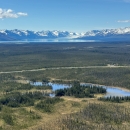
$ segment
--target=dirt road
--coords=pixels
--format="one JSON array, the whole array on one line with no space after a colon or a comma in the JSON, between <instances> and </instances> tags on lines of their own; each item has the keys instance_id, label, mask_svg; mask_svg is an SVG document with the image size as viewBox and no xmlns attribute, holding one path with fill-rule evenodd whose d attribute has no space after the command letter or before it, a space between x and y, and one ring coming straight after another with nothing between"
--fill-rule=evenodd
<instances>
[{"instance_id":1,"label":"dirt road","mask_svg":"<svg viewBox=\"0 0 130 130\"><path fill-rule=\"evenodd\" d=\"M119 66L110 65L106 66L90 66L76 67L59 67L45 68L37 69L25 70L13 71L9 71L3 72L5 71L1 72L0 73L0 74L4 74L13 73L20 73L25 72L38 71L50 70L63 69L78 69L82 68L80 69L94 68L130 68L130 66Z\"/></svg>"}]
</instances>

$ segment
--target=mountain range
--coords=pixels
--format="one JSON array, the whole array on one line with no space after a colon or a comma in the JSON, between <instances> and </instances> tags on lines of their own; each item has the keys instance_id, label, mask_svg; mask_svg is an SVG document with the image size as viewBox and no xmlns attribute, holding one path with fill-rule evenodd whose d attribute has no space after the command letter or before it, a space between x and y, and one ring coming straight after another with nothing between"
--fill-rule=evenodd
<instances>
[{"instance_id":1,"label":"mountain range","mask_svg":"<svg viewBox=\"0 0 130 130\"><path fill-rule=\"evenodd\" d=\"M0 30L0 41L22 41L26 40L49 39L57 39L61 38L68 39L78 40L76 39L83 40L90 40L107 41L130 41L130 27L125 27L127 28L110 29L98 30L94 30L82 33L71 32L65 31L56 31L58 30L50 31L39 31L21 30L16 29L12 30Z\"/></svg>"}]
</instances>

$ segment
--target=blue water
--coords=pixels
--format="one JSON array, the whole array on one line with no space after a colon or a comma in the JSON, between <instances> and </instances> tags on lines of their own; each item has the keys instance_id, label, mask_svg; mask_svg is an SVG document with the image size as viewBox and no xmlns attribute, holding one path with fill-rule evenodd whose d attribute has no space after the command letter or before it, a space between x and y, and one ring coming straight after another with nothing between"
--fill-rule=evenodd
<instances>
[{"instance_id":1,"label":"blue water","mask_svg":"<svg viewBox=\"0 0 130 130\"><path fill-rule=\"evenodd\" d=\"M83 83L80 85L91 86L98 86L96 87L100 86L98 87L103 86L101 87L106 88L107 92L105 95L105 97L114 96L130 96L130 90L125 90L121 88L119 88L108 86L97 85L89 83Z\"/></svg>"},{"instance_id":2,"label":"blue water","mask_svg":"<svg viewBox=\"0 0 130 130\"><path fill-rule=\"evenodd\" d=\"M59 90L57 89L62 89L66 88L71 87L71 85L65 84L59 84L48 82L50 83L46 84L52 86L52 91ZM40 86L45 85L41 82L30 82L30 84L36 86ZM55 95L56 94L52 93L51 92L50 97L55 97Z\"/></svg>"},{"instance_id":3,"label":"blue water","mask_svg":"<svg viewBox=\"0 0 130 130\"><path fill-rule=\"evenodd\" d=\"M107 89L107 93L104 95L105 97L114 96L130 96L130 91L128 90L123 90L122 88L118 88L109 86L101 86ZM70 85L65 84L61 84L53 83L49 82L48 85L51 85L53 89L53 91L57 90L58 89L62 89L67 88L72 86ZM31 85L40 86L44 85L41 83L43 82L30 82ZM87 83L83 83L80 85L91 86L89 85L93 86L93 84ZM52 94L50 94L51 97L52 95L52 97L56 95ZM96 85L97 87L101 85Z\"/></svg>"},{"instance_id":4,"label":"blue water","mask_svg":"<svg viewBox=\"0 0 130 130\"><path fill-rule=\"evenodd\" d=\"M56 39L33 39L29 40L27 39L19 41L0 41L0 43L4 43L7 44L5 43L10 44L23 44L28 43L39 42L43 43L46 42L44 43L48 42L47 43L51 42L49 43L55 42L53 43L60 42L99 42L101 41L93 40L87 40L73 39L68 39L62 38L58 38Z\"/></svg>"},{"instance_id":5,"label":"blue water","mask_svg":"<svg viewBox=\"0 0 130 130\"><path fill-rule=\"evenodd\" d=\"M125 90L124 90L120 88L110 87L106 86L108 87L105 86L106 90L107 88L107 92L105 96L105 97L114 96L130 96L130 91L128 90L129 91Z\"/></svg>"},{"instance_id":6,"label":"blue water","mask_svg":"<svg viewBox=\"0 0 130 130\"><path fill-rule=\"evenodd\" d=\"M50 81L49 85L51 85L53 89L53 91L60 89L62 89L67 88L72 86L70 85L65 84L61 84L51 83Z\"/></svg>"}]
</instances>

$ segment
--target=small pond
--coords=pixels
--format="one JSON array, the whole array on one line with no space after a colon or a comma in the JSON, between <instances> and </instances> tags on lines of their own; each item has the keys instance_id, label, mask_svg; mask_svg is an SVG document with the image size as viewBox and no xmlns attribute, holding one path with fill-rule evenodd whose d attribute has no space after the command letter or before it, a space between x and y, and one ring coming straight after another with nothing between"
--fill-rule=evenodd
<instances>
[{"instance_id":1,"label":"small pond","mask_svg":"<svg viewBox=\"0 0 130 130\"><path fill-rule=\"evenodd\" d=\"M107 86L107 87L105 85L106 90L107 88L107 93L106 93L105 97L114 96L130 96L130 91L128 90L123 89L121 88L111 87Z\"/></svg>"},{"instance_id":2,"label":"small pond","mask_svg":"<svg viewBox=\"0 0 130 130\"><path fill-rule=\"evenodd\" d=\"M119 88L108 86L101 86L107 89L107 94L106 92L105 97L114 96L130 96L130 90L126 90L121 88ZM49 82L48 85L51 85L53 89L52 90L54 91L58 89L62 89L66 88L71 87L71 85L65 84L61 84L53 83ZM41 82L30 82L31 85L37 86L41 86L44 84ZM96 84L84 83L83 83L80 85L90 86L91 85L92 86ZM50 94L51 97L52 95L52 97L56 95L52 94ZM102 85L96 85L97 87Z\"/></svg>"}]
</instances>

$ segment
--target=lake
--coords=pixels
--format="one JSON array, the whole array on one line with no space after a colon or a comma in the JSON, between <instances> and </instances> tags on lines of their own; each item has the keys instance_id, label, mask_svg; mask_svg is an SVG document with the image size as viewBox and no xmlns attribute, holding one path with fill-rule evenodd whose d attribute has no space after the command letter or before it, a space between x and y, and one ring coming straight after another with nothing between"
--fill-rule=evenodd
<instances>
[{"instance_id":1,"label":"lake","mask_svg":"<svg viewBox=\"0 0 130 130\"><path fill-rule=\"evenodd\" d=\"M107 93L104 95L105 97L114 96L130 96L130 90L126 90L121 88L119 88L108 86L97 85L89 83L81 83L81 85L90 86L90 85L93 86L98 86L96 87L101 86L107 89ZM48 85L51 85L53 89L52 90L54 91L58 89L62 89L67 88L72 86L67 84L63 84L53 83L49 82ZM41 86L44 84L41 82L30 82L31 85L37 86ZM53 96L52 97L56 95L52 94L49 96Z\"/></svg>"},{"instance_id":2,"label":"lake","mask_svg":"<svg viewBox=\"0 0 130 130\"><path fill-rule=\"evenodd\" d=\"M78 39L68 39L62 38L59 38L55 39L30 39L32 40L27 39L16 41L0 41L0 44L4 44L2 43L7 44L19 44L32 43L36 43L34 42L41 43L55 43L66 42L70 43L68 42L100 42L102 41L94 40L84 40L80 39L82 40Z\"/></svg>"}]
</instances>

